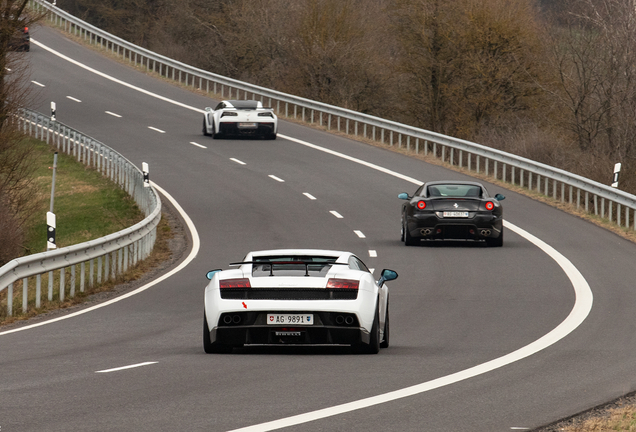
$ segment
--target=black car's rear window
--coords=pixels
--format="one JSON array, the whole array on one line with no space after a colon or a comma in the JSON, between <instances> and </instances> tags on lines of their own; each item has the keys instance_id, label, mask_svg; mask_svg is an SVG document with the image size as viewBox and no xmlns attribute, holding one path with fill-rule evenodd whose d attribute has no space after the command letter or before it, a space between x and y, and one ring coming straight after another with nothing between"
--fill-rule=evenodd
<instances>
[{"instance_id":1,"label":"black car's rear window","mask_svg":"<svg viewBox=\"0 0 636 432\"><path fill-rule=\"evenodd\" d=\"M451 184L447 185L443 184L433 185L427 187L428 191L427 195L430 197L434 197L469 198L478 198L482 196L482 191L481 187L473 185Z\"/></svg>"}]
</instances>

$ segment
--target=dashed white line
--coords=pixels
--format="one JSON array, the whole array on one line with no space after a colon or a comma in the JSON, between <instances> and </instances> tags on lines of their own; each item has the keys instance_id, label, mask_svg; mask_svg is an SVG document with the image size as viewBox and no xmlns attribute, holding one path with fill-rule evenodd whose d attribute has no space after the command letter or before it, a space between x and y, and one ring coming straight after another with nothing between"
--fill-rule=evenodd
<instances>
[{"instance_id":1,"label":"dashed white line","mask_svg":"<svg viewBox=\"0 0 636 432\"><path fill-rule=\"evenodd\" d=\"M341 219L344 217L336 211L333 210L329 212L337 218Z\"/></svg>"},{"instance_id":2,"label":"dashed white line","mask_svg":"<svg viewBox=\"0 0 636 432\"><path fill-rule=\"evenodd\" d=\"M190 142L190 144L191 144L198 147L205 149L207 149L207 147L202 145L195 142Z\"/></svg>"},{"instance_id":3,"label":"dashed white line","mask_svg":"<svg viewBox=\"0 0 636 432\"><path fill-rule=\"evenodd\" d=\"M229 159L241 165L246 165L246 163L242 161L235 158L231 158Z\"/></svg>"},{"instance_id":4,"label":"dashed white line","mask_svg":"<svg viewBox=\"0 0 636 432\"><path fill-rule=\"evenodd\" d=\"M316 198L312 195L308 193L303 193L303 195L304 195L311 200L316 200Z\"/></svg>"},{"instance_id":5,"label":"dashed white line","mask_svg":"<svg viewBox=\"0 0 636 432\"><path fill-rule=\"evenodd\" d=\"M377 257L377 251L375 250L369 250L368 252L370 257Z\"/></svg>"},{"instance_id":6,"label":"dashed white line","mask_svg":"<svg viewBox=\"0 0 636 432\"><path fill-rule=\"evenodd\" d=\"M81 103L82 101L78 99L71 96L65 96L69 99L76 102Z\"/></svg>"},{"instance_id":7,"label":"dashed white line","mask_svg":"<svg viewBox=\"0 0 636 432\"><path fill-rule=\"evenodd\" d=\"M279 182L284 182L286 181L278 177L273 175L269 175L269 177Z\"/></svg>"},{"instance_id":8,"label":"dashed white line","mask_svg":"<svg viewBox=\"0 0 636 432\"><path fill-rule=\"evenodd\" d=\"M148 126L148 129L150 129L158 132L164 134L162 133L166 133L166 132L160 129L150 126Z\"/></svg>"},{"instance_id":9,"label":"dashed white line","mask_svg":"<svg viewBox=\"0 0 636 432\"><path fill-rule=\"evenodd\" d=\"M108 111L105 111L106 114L119 118L123 117L122 116L118 114Z\"/></svg>"},{"instance_id":10,"label":"dashed white line","mask_svg":"<svg viewBox=\"0 0 636 432\"><path fill-rule=\"evenodd\" d=\"M45 85L36 81L32 80L31 82L36 85L41 87L45 87Z\"/></svg>"},{"instance_id":11,"label":"dashed white line","mask_svg":"<svg viewBox=\"0 0 636 432\"><path fill-rule=\"evenodd\" d=\"M106 373L124 370L134 368L145 366L158 363L158 362L154 361L156 362L146 362L130 365L109 369L107 369L94 372L96 373Z\"/></svg>"},{"instance_id":12,"label":"dashed white line","mask_svg":"<svg viewBox=\"0 0 636 432\"><path fill-rule=\"evenodd\" d=\"M354 230L354 233L360 238L366 238L366 237L362 232L358 230Z\"/></svg>"}]
</instances>

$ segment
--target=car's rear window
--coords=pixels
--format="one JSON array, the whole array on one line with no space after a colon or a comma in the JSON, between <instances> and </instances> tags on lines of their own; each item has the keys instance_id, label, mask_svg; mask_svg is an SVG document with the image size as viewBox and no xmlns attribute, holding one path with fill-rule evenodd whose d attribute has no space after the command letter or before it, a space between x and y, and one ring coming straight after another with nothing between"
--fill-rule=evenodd
<instances>
[{"instance_id":1,"label":"car's rear window","mask_svg":"<svg viewBox=\"0 0 636 432\"><path fill-rule=\"evenodd\" d=\"M434 185L428 186L428 197L434 197L469 198L478 198L482 196L482 190L480 186L473 185L451 184L447 185L443 184Z\"/></svg>"},{"instance_id":2,"label":"car's rear window","mask_svg":"<svg viewBox=\"0 0 636 432\"><path fill-rule=\"evenodd\" d=\"M327 273L336 259L335 257L317 256L263 256L253 258L252 271L252 276L256 277L263 276L307 276L324 277Z\"/></svg>"}]
</instances>

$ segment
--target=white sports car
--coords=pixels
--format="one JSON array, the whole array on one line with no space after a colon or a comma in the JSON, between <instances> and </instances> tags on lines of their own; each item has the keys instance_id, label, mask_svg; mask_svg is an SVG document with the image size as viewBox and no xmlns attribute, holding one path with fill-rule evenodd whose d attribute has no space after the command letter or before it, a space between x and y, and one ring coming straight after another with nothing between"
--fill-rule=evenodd
<instances>
[{"instance_id":1,"label":"white sports car","mask_svg":"<svg viewBox=\"0 0 636 432\"><path fill-rule=\"evenodd\" d=\"M349 252L307 249L257 251L248 253L242 262L230 263L237 269L209 271L207 277L210 281L204 291L203 347L206 353L231 352L233 348L248 345L350 345L356 352L375 354L389 345L389 296L386 282L398 278L396 271L386 269L382 271L380 279L376 282L371 272L359 258Z\"/></svg>"},{"instance_id":2,"label":"white sports car","mask_svg":"<svg viewBox=\"0 0 636 432\"><path fill-rule=\"evenodd\" d=\"M272 108L265 108L260 101L252 100L227 100L219 103L214 109L206 106L203 121L203 135L207 136L211 136L216 139L221 138L227 135L239 136L260 136L267 139L276 139L277 133L277 117L274 113Z\"/></svg>"}]
</instances>

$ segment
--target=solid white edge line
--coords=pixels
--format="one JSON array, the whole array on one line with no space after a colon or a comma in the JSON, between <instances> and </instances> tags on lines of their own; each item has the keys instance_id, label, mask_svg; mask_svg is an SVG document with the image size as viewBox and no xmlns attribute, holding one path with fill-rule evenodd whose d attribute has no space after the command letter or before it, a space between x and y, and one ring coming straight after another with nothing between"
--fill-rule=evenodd
<instances>
[{"instance_id":1,"label":"solid white edge line","mask_svg":"<svg viewBox=\"0 0 636 432\"><path fill-rule=\"evenodd\" d=\"M532 242L545 251L550 250L549 255L560 257L557 261L571 280L574 287L576 298L575 304L570 314L561 324L544 336L531 344L505 356L461 372L402 390L347 404L260 425L253 426L238 430L271 430L286 426L276 426L265 429L266 425L270 425L286 423L293 425L377 404L418 393L442 386L444 381L449 384L481 374L529 356L551 345L564 337L578 327L588 315L591 309L593 298L592 293L587 282L576 268L565 257L541 240L504 220L505 226ZM368 162L301 140L280 134L279 137L368 167L417 185L422 185L421 181ZM172 104L201 113L205 111L156 94L116 79L80 63L32 39L36 45L84 69L127 87ZM300 422L289 423L290 419L295 419L300 417L309 418ZM386 398L386 395L399 395L404 395L374 402L378 398ZM360 405L359 407L343 410L339 407L353 406ZM9 332L19 331L33 326L24 327ZM335 412L330 414L316 416L315 413L328 413ZM199 242L197 234L195 242ZM196 250L200 247L197 243ZM45 324L41 323L34 326Z\"/></svg>"},{"instance_id":2,"label":"solid white edge line","mask_svg":"<svg viewBox=\"0 0 636 432\"><path fill-rule=\"evenodd\" d=\"M96 70L56 51L31 38L31 42L43 49L48 51L61 58L76 65L77 66L102 77L124 86L140 92L153 97L181 107L201 113L205 112L204 110L196 108L190 106L173 100L130 84L115 78L104 73ZM37 83L39 85L45 86L44 85Z\"/></svg>"},{"instance_id":3,"label":"solid white edge line","mask_svg":"<svg viewBox=\"0 0 636 432\"><path fill-rule=\"evenodd\" d=\"M49 320L6 331L0 332L0 336L22 331L64 320L87 313L92 311L115 303L144 291L159 283L177 273L187 266L197 255L200 248L200 239L197 231L192 221L175 199L166 191L151 181L152 186L168 199L180 214L183 218L190 231L192 238L192 249L184 261L180 263L177 267L165 274L143 286L123 295L99 304L73 313Z\"/></svg>"},{"instance_id":4,"label":"solid white edge line","mask_svg":"<svg viewBox=\"0 0 636 432\"><path fill-rule=\"evenodd\" d=\"M576 329L585 319L591 310L593 301L593 294L586 280L578 270L567 258L543 241L524 230L504 220L506 227L532 243L553 259L563 270L571 282L575 292L575 303L570 313L563 322L547 334L526 346L506 355L487 362L456 373L402 389L363 399L286 418L237 429L230 432L242 432L271 431L333 416L419 394L468 379L491 371L528 357L546 348L560 340Z\"/></svg>"},{"instance_id":5,"label":"solid white edge line","mask_svg":"<svg viewBox=\"0 0 636 432\"><path fill-rule=\"evenodd\" d=\"M97 371L94 373L108 373L118 371L135 368L150 365L159 363L156 361L152 361L154 362L145 362L131 365L125 366L109 369Z\"/></svg>"}]
</instances>

